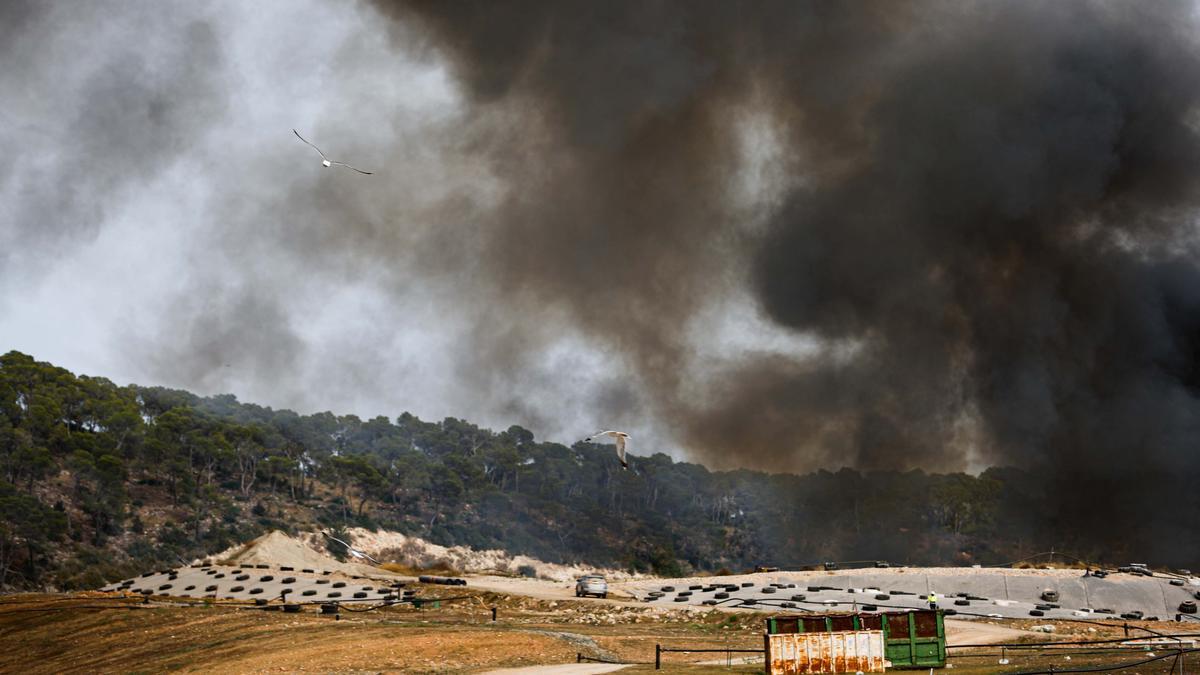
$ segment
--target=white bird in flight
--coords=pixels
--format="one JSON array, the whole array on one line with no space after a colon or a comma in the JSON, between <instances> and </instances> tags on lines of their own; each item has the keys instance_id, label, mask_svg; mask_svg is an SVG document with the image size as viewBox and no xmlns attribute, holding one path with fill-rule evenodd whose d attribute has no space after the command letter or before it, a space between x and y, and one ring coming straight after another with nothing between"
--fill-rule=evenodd
<instances>
[{"instance_id":1,"label":"white bird in flight","mask_svg":"<svg viewBox=\"0 0 1200 675\"><path fill-rule=\"evenodd\" d=\"M329 539L343 545L346 549L348 554L357 559L365 559L379 566L379 561L359 550L353 547L348 543L331 535L326 532L322 531L322 534Z\"/></svg>"},{"instance_id":2,"label":"white bird in flight","mask_svg":"<svg viewBox=\"0 0 1200 675\"><path fill-rule=\"evenodd\" d=\"M608 430L599 432L585 439L586 442L590 442L599 437L604 436L608 436L614 438L616 443L616 452L623 469L628 470L628 463L626 460L626 449L630 435L621 431Z\"/></svg>"},{"instance_id":3,"label":"white bird in flight","mask_svg":"<svg viewBox=\"0 0 1200 675\"><path fill-rule=\"evenodd\" d=\"M303 142L316 150L321 156L323 160L322 165L327 168L334 165L346 167L362 174L370 175L374 172L364 171L341 161L333 161L329 160L323 151L314 144L310 142L293 129L294 134Z\"/></svg>"}]
</instances>

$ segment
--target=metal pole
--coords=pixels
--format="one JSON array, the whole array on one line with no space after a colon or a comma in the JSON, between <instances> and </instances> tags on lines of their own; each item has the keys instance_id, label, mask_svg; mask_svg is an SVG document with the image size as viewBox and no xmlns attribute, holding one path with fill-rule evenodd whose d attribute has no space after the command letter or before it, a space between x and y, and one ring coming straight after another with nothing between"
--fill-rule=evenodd
<instances>
[{"instance_id":1,"label":"metal pole","mask_svg":"<svg viewBox=\"0 0 1200 675\"><path fill-rule=\"evenodd\" d=\"M492 607L491 610L491 619L494 623L497 619L497 607Z\"/></svg>"},{"instance_id":2,"label":"metal pole","mask_svg":"<svg viewBox=\"0 0 1200 675\"><path fill-rule=\"evenodd\" d=\"M661 670L661 644L656 643L655 664L655 670Z\"/></svg>"}]
</instances>

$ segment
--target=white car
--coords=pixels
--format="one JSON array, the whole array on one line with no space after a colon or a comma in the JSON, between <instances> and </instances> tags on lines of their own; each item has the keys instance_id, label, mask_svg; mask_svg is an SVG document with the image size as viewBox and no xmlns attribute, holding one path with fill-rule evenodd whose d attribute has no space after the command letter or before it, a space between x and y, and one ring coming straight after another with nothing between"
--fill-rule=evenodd
<instances>
[{"instance_id":1,"label":"white car","mask_svg":"<svg viewBox=\"0 0 1200 675\"><path fill-rule=\"evenodd\" d=\"M602 598L607 598L607 583L604 577L599 575L587 575L579 578L576 583L575 592L576 597L581 597L590 595Z\"/></svg>"}]
</instances>

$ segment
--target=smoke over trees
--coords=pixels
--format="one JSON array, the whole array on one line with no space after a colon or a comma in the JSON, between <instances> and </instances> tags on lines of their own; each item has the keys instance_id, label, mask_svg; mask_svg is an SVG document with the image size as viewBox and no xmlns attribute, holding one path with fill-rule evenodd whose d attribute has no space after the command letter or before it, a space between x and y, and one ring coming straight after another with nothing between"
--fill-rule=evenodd
<instances>
[{"instance_id":1,"label":"smoke over trees","mask_svg":"<svg viewBox=\"0 0 1200 675\"><path fill-rule=\"evenodd\" d=\"M379 2L406 39L428 34L427 47L448 58L481 114L505 115L508 122L481 152L514 187L488 219L488 272L516 305L556 307L567 320L600 334L632 364L651 400L701 458L715 465L793 469L842 463L865 468L961 468L969 460L1040 468L1058 481L1062 502L1051 511L1067 526L1103 530L1121 517L1096 508L1097 498L1135 512L1164 504L1183 521L1198 515L1194 491L1169 496L1181 476L1195 476L1200 348L1200 277L1195 261L1198 65L1192 6L1178 2L1135 6L1112 3L505 3ZM686 331L707 297L732 279L743 280L773 323L815 338L828 349L819 358L747 354L691 378ZM759 194L766 225L754 229L730 192L740 165L737 128L750 116L765 119L784 158Z\"/></svg>"},{"instance_id":2,"label":"smoke over trees","mask_svg":"<svg viewBox=\"0 0 1200 675\"><path fill-rule=\"evenodd\" d=\"M551 438L612 425L634 431L635 453L679 449L710 467L806 472L820 468L952 471L1016 465L1049 482L1035 519L1153 554L1180 541L1143 522L1151 509L1164 530L1194 532L1200 501L1186 481L1197 474L1200 281L1195 255L1198 63L1194 6L1185 3L1035 2L429 2L378 0L349 8L311 0L299 11L253 13L231 2L154 12L117 6L81 11L17 2L4 10L16 29L0 55L24 66L0 72L0 141L13 152L0 174L0 284L20 289L66 250L112 250L114 263L86 277L68 260L69 303L12 290L0 301L70 307L70 319L94 306L122 324L110 347L144 367L136 379L213 392L236 389L246 398L307 410L415 410L432 419L459 414L498 427L517 422ZM381 171L363 182L296 168L312 156L289 132L308 120L318 141ZM100 295L93 288L127 276L119 291Z\"/></svg>"}]
</instances>

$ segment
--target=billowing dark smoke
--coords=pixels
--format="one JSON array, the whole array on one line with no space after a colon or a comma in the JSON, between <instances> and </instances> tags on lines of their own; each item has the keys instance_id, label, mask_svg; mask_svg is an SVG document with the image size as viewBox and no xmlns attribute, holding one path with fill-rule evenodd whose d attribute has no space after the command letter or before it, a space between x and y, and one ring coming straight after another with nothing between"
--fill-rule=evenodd
<instances>
[{"instance_id":1,"label":"billowing dark smoke","mask_svg":"<svg viewBox=\"0 0 1200 675\"><path fill-rule=\"evenodd\" d=\"M1200 473L1200 266L1195 263L1200 70L1194 3L1032 2L372 1L358 6L314 0L288 12L200 2L163 12L125 4L0 3L0 173L0 333L11 307L39 320L24 337L39 358L43 335L106 336L146 377L116 378L218 391L277 406L389 415L430 400L422 416L458 415L495 427L517 422L555 440L571 440L604 426L661 429L658 440L635 433L634 455L675 449L653 441L671 439L711 467L802 471L830 468L957 470L996 464L1035 469L1061 499L1033 517L1060 526L1066 539L1120 532L1151 558L1180 531L1200 558L1198 497L1186 481ZM370 178L321 169L293 125L339 156L380 171ZM33 280L45 272L58 284L41 296Z\"/></svg>"},{"instance_id":2,"label":"billowing dark smoke","mask_svg":"<svg viewBox=\"0 0 1200 675\"><path fill-rule=\"evenodd\" d=\"M651 397L708 463L786 469L841 464L870 468L961 469L970 450L979 461L1039 468L1058 483L1063 500L1056 517L1078 528L1100 527L1111 518L1097 503L1121 504L1131 512L1171 503L1172 523L1197 516L1197 497L1167 491L1200 468L1200 276L1195 260L1200 66L1191 4L1038 3L552 2L378 2L386 13L452 61L481 115L494 111L508 121L482 150L514 189L488 225L489 273L515 305L555 308L607 341L640 371ZM683 329L710 292L740 272L729 260L745 260L756 297L773 321L846 349L845 359L750 358L708 376L702 390L679 376L687 357ZM740 111L768 113L800 179L773 204L766 235L739 228L727 187L738 167L733 133Z\"/></svg>"}]
</instances>

